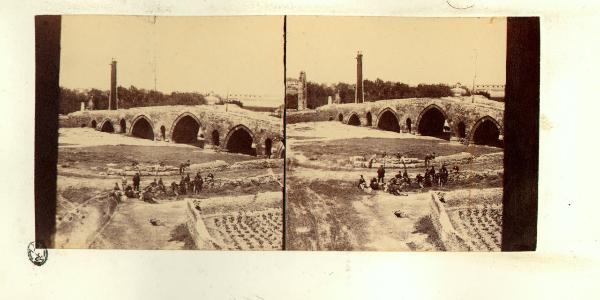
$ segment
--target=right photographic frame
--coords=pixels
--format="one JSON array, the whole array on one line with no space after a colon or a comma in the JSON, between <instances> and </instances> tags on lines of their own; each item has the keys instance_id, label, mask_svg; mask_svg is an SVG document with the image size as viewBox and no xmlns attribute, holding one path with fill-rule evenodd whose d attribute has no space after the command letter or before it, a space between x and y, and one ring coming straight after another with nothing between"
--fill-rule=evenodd
<instances>
[{"instance_id":1,"label":"right photographic frame","mask_svg":"<svg viewBox=\"0 0 600 300\"><path fill-rule=\"evenodd\" d=\"M416 251L532 251L536 245L539 95L539 19L535 17L434 18L301 16L286 16L286 91L285 101L286 141L285 250Z\"/></svg>"}]
</instances>

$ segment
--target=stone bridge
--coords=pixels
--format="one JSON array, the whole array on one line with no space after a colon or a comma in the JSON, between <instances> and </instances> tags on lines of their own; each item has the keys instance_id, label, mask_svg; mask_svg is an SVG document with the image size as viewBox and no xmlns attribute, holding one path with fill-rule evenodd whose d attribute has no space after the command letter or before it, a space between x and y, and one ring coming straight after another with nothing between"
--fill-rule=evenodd
<instances>
[{"instance_id":1,"label":"stone bridge","mask_svg":"<svg viewBox=\"0 0 600 300\"><path fill-rule=\"evenodd\" d=\"M488 100L483 97L447 97L443 98L422 98L383 100L374 102L339 104L333 104L320 107L315 110L287 113L286 117L287 123L293 123L307 121L315 121L336 120L349 125L372 127L392 131L457 139L478 144L499 145L503 139L504 109L504 103Z\"/></svg>"},{"instance_id":2,"label":"stone bridge","mask_svg":"<svg viewBox=\"0 0 600 300\"><path fill-rule=\"evenodd\" d=\"M112 110L79 111L60 118L60 127L90 127L100 131L137 137L147 139L212 147L225 151L259 156L280 157L284 155L281 141L283 140L282 120L261 113L245 110L233 105L227 107L219 105L199 105L197 106L159 106Z\"/></svg>"}]
</instances>

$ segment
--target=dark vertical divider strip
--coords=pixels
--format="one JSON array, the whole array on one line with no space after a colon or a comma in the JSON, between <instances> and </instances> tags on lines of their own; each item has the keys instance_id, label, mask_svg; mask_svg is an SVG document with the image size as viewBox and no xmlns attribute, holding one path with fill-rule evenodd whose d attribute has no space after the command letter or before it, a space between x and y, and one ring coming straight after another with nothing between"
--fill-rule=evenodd
<instances>
[{"instance_id":1,"label":"dark vertical divider strip","mask_svg":"<svg viewBox=\"0 0 600 300\"><path fill-rule=\"evenodd\" d=\"M505 112L504 137L505 147L504 176L502 251L532 251L536 249L537 235L538 186L539 120L540 48L540 26L538 17L512 17L507 19L507 51Z\"/></svg>"},{"instance_id":2,"label":"dark vertical divider strip","mask_svg":"<svg viewBox=\"0 0 600 300\"><path fill-rule=\"evenodd\" d=\"M58 119L59 77L60 53L61 16L35 16L35 23L35 134L34 182L35 220L35 240L44 243L46 247L53 247L53 235L55 231L56 199L56 186Z\"/></svg>"}]
</instances>

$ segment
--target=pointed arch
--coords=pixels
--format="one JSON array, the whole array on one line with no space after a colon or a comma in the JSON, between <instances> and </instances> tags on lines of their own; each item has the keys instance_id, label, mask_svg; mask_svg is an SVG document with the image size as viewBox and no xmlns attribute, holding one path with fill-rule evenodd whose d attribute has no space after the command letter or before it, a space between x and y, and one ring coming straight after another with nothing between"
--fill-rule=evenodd
<instances>
[{"instance_id":1,"label":"pointed arch","mask_svg":"<svg viewBox=\"0 0 600 300\"><path fill-rule=\"evenodd\" d=\"M235 153L239 153L257 156L256 149L252 147L254 143L255 139L253 132L249 128L244 125L240 124L230 129L224 141L225 148L230 152Z\"/></svg>"},{"instance_id":2,"label":"pointed arch","mask_svg":"<svg viewBox=\"0 0 600 300\"><path fill-rule=\"evenodd\" d=\"M172 124L170 129L170 133L171 141L175 143L179 143L194 144L198 143L198 137L201 132L202 124L199 119L193 114L189 112L186 112L181 114L176 118Z\"/></svg>"},{"instance_id":3,"label":"pointed arch","mask_svg":"<svg viewBox=\"0 0 600 300\"><path fill-rule=\"evenodd\" d=\"M133 136L150 140L154 140L154 128L152 123L148 117L142 114L134 118L131 124L130 133Z\"/></svg>"},{"instance_id":4,"label":"pointed arch","mask_svg":"<svg viewBox=\"0 0 600 300\"><path fill-rule=\"evenodd\" d=\"M351 112L347 120L347 123L348 125L359 126L361 125L361 122L359 117L357 113L355 112Z\"/></svg>"},{"instance_id":5,"label":"pointed arch","mask_svg":"<svg viewBox=\"0 0 600 300\"><path fill-rule=\"evenodd\" d=\"M399 120L394 110L388 107L387 107L380 112L377 118L377 127L380 129L389 131L400 132L400 129Z\"/></svg>"},{"instance_id":6,"label":"pointed arch","mask_svg":"<svg viewBox=\"0 0 600 300\"><path fill-rule=\"evenodd\" d=\"M469 139L472 143L478 144L494 146L502 146L499 138L502 131L502 127L498 121L490 116L486 115L478 120L473 126L470 132Z\"/></svg>"},{"instance_id":7,"label":"pointed arch","mask_svg":"<svg viewBox=\"0 0 600 300\"><path fill-rule=\"evenodd\" d=\"M418 117L415 125L418 133L422 135L433 136L442 136L444 133L444 125L447 119L448 121L447 113L439 106L435 104L431 104L422 110Z\"/></svg>"},{"instance_id":8,"label":"pointed arch","mask_svg":"<svg viewBox=\"0 0 600 300\"><path fill-rule=\"evenodd\" d=\"M114 133L115 131L114 127L110 119L105 119L102 123L100 127L101 132Z\"/></svg>"}]
</instances>

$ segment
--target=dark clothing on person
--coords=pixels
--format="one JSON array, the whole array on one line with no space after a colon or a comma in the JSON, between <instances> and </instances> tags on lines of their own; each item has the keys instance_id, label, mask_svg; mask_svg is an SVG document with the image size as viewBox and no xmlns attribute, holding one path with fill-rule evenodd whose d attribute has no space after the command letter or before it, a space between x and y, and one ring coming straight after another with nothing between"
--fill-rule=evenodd
<instances>
[{"instance_id":1,"label":"dark clothing on person","mask_svg":"<svg viewBox=\"0 0 600 300\"><path fill-rule=\"evenodd\" d=\"M378 182L379 182L383 183L384 181L385 174L385 170L383 166L380 166L377 171L378 178Z\"/></svg>"},{"instance_id":2,"label":"dark clothing on person","mask_svg":"<svg viewBox=\"0 0 600 300\"><path fill-rule=\"evenodd\" d=\"M140 191L140 181L141 179L139 173L138 173L134 175L132 179L133 183L133 189L137 191Z\"/></svg>"}]
</instances>

